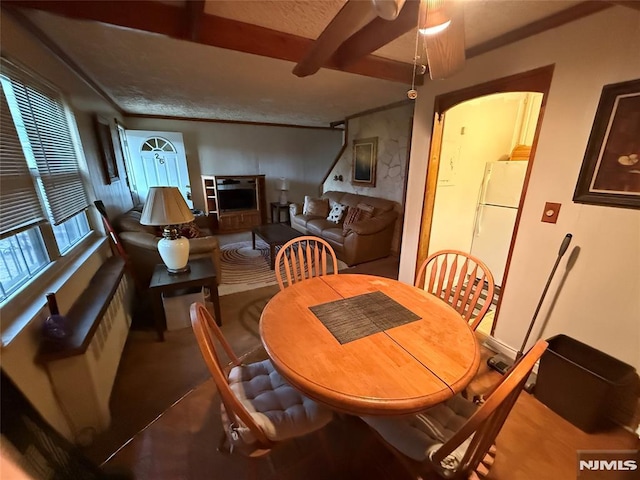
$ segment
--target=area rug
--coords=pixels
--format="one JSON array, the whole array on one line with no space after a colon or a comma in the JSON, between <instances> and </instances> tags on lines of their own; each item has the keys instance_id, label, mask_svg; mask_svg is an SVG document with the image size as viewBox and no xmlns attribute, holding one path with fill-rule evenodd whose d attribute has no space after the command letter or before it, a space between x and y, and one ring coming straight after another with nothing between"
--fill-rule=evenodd
<instances>
[{"instance_id":1,"label":"area rug","mask_svg":"<svg viewBox=\"0 0 640 480\"><path fill-rule=\"evenodd\" d=\"M252 241L243 241L221 245L221 266L223 283L219 284L218 291L221 296L277 284L275 271L270 269L269 256L269 247L267 243L257 238L255 251L252 245ZM338 260L338 270L348 268L344 262Z\"/></svg>"}]
</instances>

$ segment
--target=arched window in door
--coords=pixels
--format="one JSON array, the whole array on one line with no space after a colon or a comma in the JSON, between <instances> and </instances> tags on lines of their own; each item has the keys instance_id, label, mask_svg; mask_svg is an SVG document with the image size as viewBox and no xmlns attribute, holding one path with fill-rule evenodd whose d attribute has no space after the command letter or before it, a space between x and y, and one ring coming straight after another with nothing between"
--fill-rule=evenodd
<instances>
[{"instance_id":1,"label":"arched window in door","mask_svg":"<svg viewBox=\"0 0 640 480\"><path fill-rule=\"evenodd\" d=\"M153 159L157 161L161 164L165 163L166 159L160 152L176 154L176 150L172 143L165 139L161 137L150 137L145 141L141 147L141 153L149 152L153 153Z\"/></svg>"}]
</instances>

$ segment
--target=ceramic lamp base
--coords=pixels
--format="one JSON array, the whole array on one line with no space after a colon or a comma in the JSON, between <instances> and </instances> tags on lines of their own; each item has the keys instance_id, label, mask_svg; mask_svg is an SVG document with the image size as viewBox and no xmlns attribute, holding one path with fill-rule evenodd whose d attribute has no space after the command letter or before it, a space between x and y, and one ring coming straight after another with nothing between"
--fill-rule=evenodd
<instances>
[{"instance_id":1,"label":"ceramic lamp base","mask_svg":"<svg viewBox=\"0 0 640 480\"><path fill-rule=\"evenodd\" d=\"M179 237L180 238L173 239L163 238L158 241L158 251L169 272L174 274L187 272L189 268L188 264L189 252L189 242L187 238Z\"/></svg>"},{"instance_id":2,"label":"ceramic lamp base","mask_svg":"<svg viewBox=\"0 0 640 480\"><path fill-rule=\"evenodd\" d=\"M190 272L190 266L188 263L186 266L181 269L171 269L167 267L167 270L170 275L177 275L185 273Z\"/></svg>"}]
</instances>

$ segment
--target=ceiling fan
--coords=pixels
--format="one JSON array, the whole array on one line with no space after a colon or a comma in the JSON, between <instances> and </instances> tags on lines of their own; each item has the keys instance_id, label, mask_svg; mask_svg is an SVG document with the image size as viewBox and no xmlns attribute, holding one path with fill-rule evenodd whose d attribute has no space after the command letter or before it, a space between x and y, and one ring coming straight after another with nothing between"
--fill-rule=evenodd
<instances>
[{"instance_id":1,"label":"ceiling fan","mask_svg":"<svg viewBox=\"0 0 640 480\"><path fill-rule=\"evenodd\" d=\"M427 65L431 80L447 78L461 69L465 61L465 48L463 6L461 0L348 0L315 41L310 49L293 70L294 75L302 77L314 74L324 65L330 64L340 67L344 67L373 52L407 32L417 27L419 32L417 36L415 65Z\"/></svg>"}]
</instances>

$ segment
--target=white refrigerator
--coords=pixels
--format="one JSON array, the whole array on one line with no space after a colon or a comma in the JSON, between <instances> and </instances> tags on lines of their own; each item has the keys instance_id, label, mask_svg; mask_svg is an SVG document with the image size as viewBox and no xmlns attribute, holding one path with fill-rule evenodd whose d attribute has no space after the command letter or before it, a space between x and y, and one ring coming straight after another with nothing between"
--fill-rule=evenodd
<instances>
[{"instance_id":1,"label":"white refrigerator","mask_svg":"<svg viewBox=\"0 0 640 480\"><path fill-rule=\"evenodd\" d=\"M483 261L492 272L496 285L502 285L506 262L514 227L528 162L524 161L498 161L487 162L479 198L472 241L471 254Z\"/></svg>"}]
</instances>

